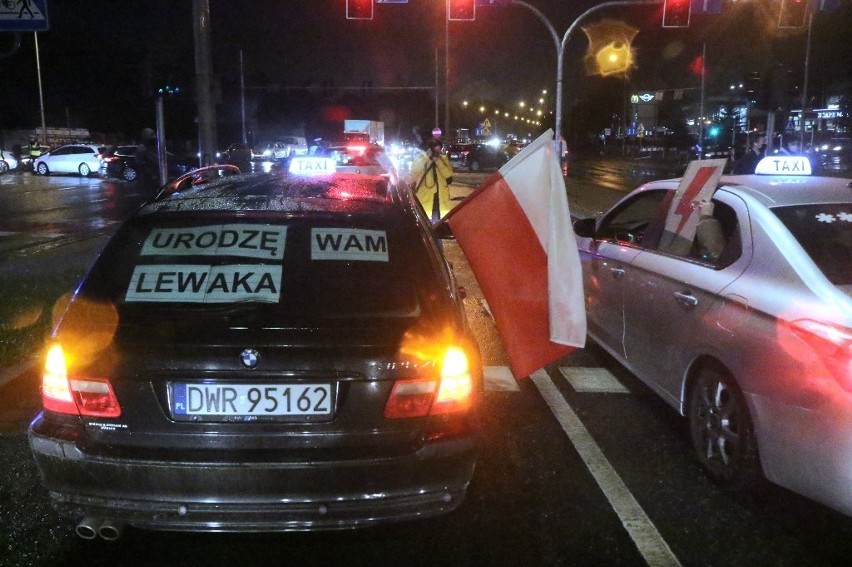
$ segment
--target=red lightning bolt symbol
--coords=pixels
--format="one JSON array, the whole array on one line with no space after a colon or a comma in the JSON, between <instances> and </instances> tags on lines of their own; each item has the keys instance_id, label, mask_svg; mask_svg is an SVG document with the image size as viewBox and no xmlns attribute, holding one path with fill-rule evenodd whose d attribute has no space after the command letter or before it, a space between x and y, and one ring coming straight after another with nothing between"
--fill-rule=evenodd
<instances>
[{"instance_id":1,"label":"red lightning bolt symbol","mask_svg":"<svg viewBox=\"0 0 852 567\"><path fill-rule=\"evenodd\" d=\"M700 167L682 195L675 209L675 213L681 216L680 221L675 233L679 235L693 210L692 203L694 199L717 169L716 167Z\"/></svg>"}]
</instances>

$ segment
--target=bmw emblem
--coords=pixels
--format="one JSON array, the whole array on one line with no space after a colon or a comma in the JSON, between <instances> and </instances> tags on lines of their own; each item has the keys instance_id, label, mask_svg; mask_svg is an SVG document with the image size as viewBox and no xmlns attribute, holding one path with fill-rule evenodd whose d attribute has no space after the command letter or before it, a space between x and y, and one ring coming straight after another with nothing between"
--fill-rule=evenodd
<instances>
[{"instance_id":1,"label":"bmw emblem","mask_svg":"<svg viewBox=\"0 0 852 567\"><path fill-rule=\"evenodd\" d=\"M256 367L259 361L260 355L258 351L253 349L247 348L242 351L240 355L240 361L242 365L248 368L252 368Z\"/></svg>"}]
</instances>

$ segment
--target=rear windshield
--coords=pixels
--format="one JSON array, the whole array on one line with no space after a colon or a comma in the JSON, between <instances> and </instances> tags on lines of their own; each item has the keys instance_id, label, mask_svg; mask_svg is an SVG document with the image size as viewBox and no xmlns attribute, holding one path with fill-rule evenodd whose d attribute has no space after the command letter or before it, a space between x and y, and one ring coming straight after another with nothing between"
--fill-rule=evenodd
<instances>
[{"instance_id":1,"label":"rear windshield","mask_svg":"<svg viewBox=\"0 0 852 567\"><path fill-rule=\"evenodd\" d=\"M779 207L771 209L794 236L829 280L836 285L852 285L852 204L832 203L830 204L814 204Z\"/></svg>"},{"instance_id":2,"label":"rear windshield","mask_svg":"<svg viewBox=\"0 0 852 567\"><path fill-rule=\"evenodd\" d=\"M368 218L343 223L333 218L277 218L258 222L231 217L183 218L149 217L135 220L120 231L100 257L81 290L84 296L116 304L125 323L135 320L213 316L233 307L255 321L260 319L278 324L320 324L346 320L381 320L420 317L440 295L441 277L437 276L424 241L411 226L384 225Z\"/></svg>"}]
</instances>

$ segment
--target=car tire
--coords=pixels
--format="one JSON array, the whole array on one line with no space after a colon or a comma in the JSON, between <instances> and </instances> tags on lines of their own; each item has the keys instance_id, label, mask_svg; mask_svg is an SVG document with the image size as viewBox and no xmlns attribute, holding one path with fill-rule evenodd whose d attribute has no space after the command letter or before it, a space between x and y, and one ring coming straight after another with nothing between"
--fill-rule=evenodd
<instances>
[{"instance_id":1,"label":"car tire","mask_svg":"<svg viewBox=\"0 0 852 567\"><path fill-rule=\"evenodd\" d=\"M46 163L42 162L39 162L36 166L36 173L39 175L48 175L49 173L49 169Z\"/></svg>"},{"instance_id":2,"label":"car tire","mask_svg":"<svg viewBox=\"0 0 852 567\"><path fill-rule=\"evenodd\" d=\"M91 171L90 167L85 163L81 163L78 167L78 171L81 176L86 177L90 175Z\"/></svg>"},{"instance_id":3,"label":"car tire","mask_svg":"<svg viewBox=\"0 0 852 567\"><path fill-rule=\"evenodd\" d=\"M0 174L5 173L9 170L9 166L7 162L3 160L0 160Z\"/></svg>"},{"instance_id":4,"label":"car tire","mask_svg":"<svg viewBox=\"0 0 852 567\"><path fill-rule=\"evenodd\" d=\"M710 477L735 488L752 486L754 481L761 476L758 453L754 435L754 429L744 397L728 372L719 368L708 366L701 369L690 389L687 410L691 443L699 461Z\"/></svg>"},{"instance_id":5,"label":"car tire","mask_svg":"<svg viewBox=\"0 0 852 567\"><path fill-rule=\"evenodd\" d=\"M131 166L126 166L121 175L124 180L129 182L133 181L137 179L138 174L135 168Z\"/></svg>"},{"instance_id":6,"label":"car tire","mask_svg":"<svg viewBox=\"0 0 852 567\"><path fill-rule=\"evenodd\" d=\"M471 159L468 164L468 169L472 172L476 172L480 171L481 167L481 166L480 162L476 159Z\"/></svg>"}]
</instances>

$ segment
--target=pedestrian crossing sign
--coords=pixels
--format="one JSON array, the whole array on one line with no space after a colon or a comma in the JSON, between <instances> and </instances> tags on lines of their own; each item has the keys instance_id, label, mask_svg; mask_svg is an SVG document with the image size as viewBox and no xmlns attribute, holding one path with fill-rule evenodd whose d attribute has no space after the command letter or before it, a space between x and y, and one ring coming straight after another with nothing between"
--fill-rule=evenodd
<instances>
[{"instance_id":1,"label":"pedestrian crossing sign","mask_svg":"<svg viewBox=\"0 0 852 567\"><path fill-rule=\"evenodd\" d=\"M7 31L44 31L49 30L47 10L47 0L0 0L0 32Z\"/></svg>"}]
</instances>

